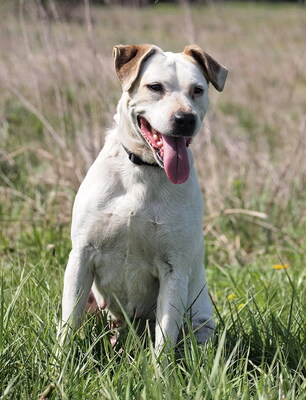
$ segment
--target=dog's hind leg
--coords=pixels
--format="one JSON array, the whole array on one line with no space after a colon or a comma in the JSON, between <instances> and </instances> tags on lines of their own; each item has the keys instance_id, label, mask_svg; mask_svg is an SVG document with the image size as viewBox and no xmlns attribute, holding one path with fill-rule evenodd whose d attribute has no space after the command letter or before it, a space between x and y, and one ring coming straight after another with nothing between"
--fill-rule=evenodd
<instances>
[{"instance_id":1,"label":"dog's hind leg","mask_svg":"<svg viewBox=\"0 0 306 400\"><path fill-rule=\"evenodd\" d=\"M93 281L93 272L91 267L89 255L85 252L72 250L69 256L68 264L66 268L64 279L64 288L62 304L62 327L66 333L72 329L80 326L89 294Z\"/></svg>"}]
</instances>

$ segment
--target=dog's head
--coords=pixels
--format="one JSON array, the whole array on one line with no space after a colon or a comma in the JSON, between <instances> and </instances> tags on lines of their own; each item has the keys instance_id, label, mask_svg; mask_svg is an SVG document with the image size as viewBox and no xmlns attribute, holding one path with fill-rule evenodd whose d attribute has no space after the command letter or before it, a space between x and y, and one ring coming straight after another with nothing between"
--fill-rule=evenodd
<instances>
[{"instance_id":1,"label":"dog's head","mask_svg":"<svg viewBox=\"0 0 306 400\"><path fill-rule=\"evenodd\" d=\"M182 53L176 53L164 52L156 46L147 45L120 45L114 47L115 70L121 83L126 101L127 114L131 124L133 133L151 153L158 164L164 168L169 180L174 183L184 183L188 178L190 170L187 149L192 139L198 132L208 107L208 88L210 81L217 90L222 91L227 77L227 69L216 61L197 46L187 46Z\"/></svg>"}]
</instances>

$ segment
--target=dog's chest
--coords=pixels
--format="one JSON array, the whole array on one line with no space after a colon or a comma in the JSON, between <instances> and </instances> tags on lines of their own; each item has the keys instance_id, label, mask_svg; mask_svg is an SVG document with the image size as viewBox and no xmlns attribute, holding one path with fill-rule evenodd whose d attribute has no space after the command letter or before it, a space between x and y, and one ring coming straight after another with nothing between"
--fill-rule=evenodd
<instances>
[{"instance_id":1,"label":"dog's chest","mask_svg":"<svg viewBox=\"0 0 306 400\"><path fill-rule=\"evenodd\" d=\"M103 206L97 210L96 218L90 229L89 236L90 242L92 246L103 254L111 254L116 257L126 258L137 257L146 260L152 260L152 257L160 256L167 244L164 237L169 229L167 222L168 218L162 211L159 204L152 199L149 200L141 196L141 191L138 197L127 193L113 200L107 207Z\"/></svg>"},{"instance_id":2,"label":"dog's chest","mask_svg":"<svg viewBox=\"0 0 306 400\"><path fill-rule=\"evenodd\" d=\"M138 262L149 268L159 262L168 262L173 252L177 254L188 250L192 251L192 245L201 230L202 206L202 200L198 190L189 190L172 185L158 181L154 182L135 180L132 185L127 185L120 190L112 191L111 185L98 196L94 196L95 200L90 206L87 205L82 219L86 221L86 232L83 231L87 244L99 254L100 264L108 264L109 260L116 260L117 265L127 264L127 261ZM79 219L78 227L83 221Z\"/></svg>"}]
</instances>

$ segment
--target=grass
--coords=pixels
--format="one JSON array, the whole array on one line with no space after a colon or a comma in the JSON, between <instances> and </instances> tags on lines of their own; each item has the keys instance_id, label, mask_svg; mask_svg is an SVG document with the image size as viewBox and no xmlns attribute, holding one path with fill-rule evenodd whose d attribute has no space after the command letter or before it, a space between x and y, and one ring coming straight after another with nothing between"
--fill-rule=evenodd
<instances>
[{"instance_id":1,"label":"grass","mask_svg":"<svg viewBox=\"0 0 306 400\"><path fill-rule=\"evenodd\" d=\"M52 399L303 399L305 390L305 235L306 229L305 206L305 105L306 83L304 41L305 12L297 5L275 6L230 4L194 8L158 5L143 9L104 8L84 6L58 12L50 0L49 15L35 1L19 2L0 3L0 12L5 16L0 27L0 266L0 399L35 399L46 389ZM206 346L197 346L192 338L183 340L176 352L164 353L166 369L159 368L149 337L138 338L131 326L122 336L114 350L109 343L110 334L103 320L89 318L61 355L57 356L56 327L60 312L60 302L64 270L70 248L69 231L71 207L76 190L86 171L102 146L105 128L110 127L120 89L112 67L111 48L120 43L153 42L167 50L181 51L187 42L196 42L228 67L230 72L225 91L220 95L211 91L211 111L193 148L206 205L205 221L207 273L210 291L215 307L217 331L214 341Z\"/></svg>"},{"instance_id":2,"label":"grass","mask_svg":"<svg viewBox=\"0 0 306 400\"><path fill-rule=\"evenodd\" d=\"M112 349L109 343L109 332L101 322L91 318L87 319L80 333L75 336L55 363L56 343L56 326L59 310L59 297L65 260L69 247L66 230L55 232L52 224L44 229L35 228L20 239L19 247L27 250L24 254L20 250L6 256L3 266L1 321L1 399L33 399L53 382L57 385L52 395L53 399L133 399L147 398L158 399L232 399L236 397L243 399L302 399L305 388L303 377L305 373L305 293L303 289L305 274L300 265L291 266L287 269L274 269L272 262L262 263L259 258L253 265L221 266L216 265L208 269L208 276L215 305L218 328L214 342L206 346L197 346L192 337L190 348L183 339L183 356L176 358L173 353L167 354L169 365L162 371L158 368L150 342L138 338L131 328L127 331L116 348ZM51 240L55 247L47 246Z\"/></svg>"}]
</instances>

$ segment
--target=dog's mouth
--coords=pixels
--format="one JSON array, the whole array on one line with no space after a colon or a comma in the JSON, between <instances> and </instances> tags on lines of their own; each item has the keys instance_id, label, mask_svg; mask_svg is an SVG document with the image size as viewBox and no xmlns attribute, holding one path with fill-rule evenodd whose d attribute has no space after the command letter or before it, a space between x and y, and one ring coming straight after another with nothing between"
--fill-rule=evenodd
<instances>
[{"instance_id":1,"label":"dog's mouth","mask_svg":"<svg viewBox=\"0 0 306 400\"><path fill-rule=\"evenodd\" d=\"M153 151L156 159L160 166L164 168L167 176L170 181L175 184L181 184L187 181L190 172L190 168L187 149L193 138L181 136L171 136L162 134L154 129L147 120L143 117L138 116L138 123L143 136Z\"/></svg>"}]
</instances>

